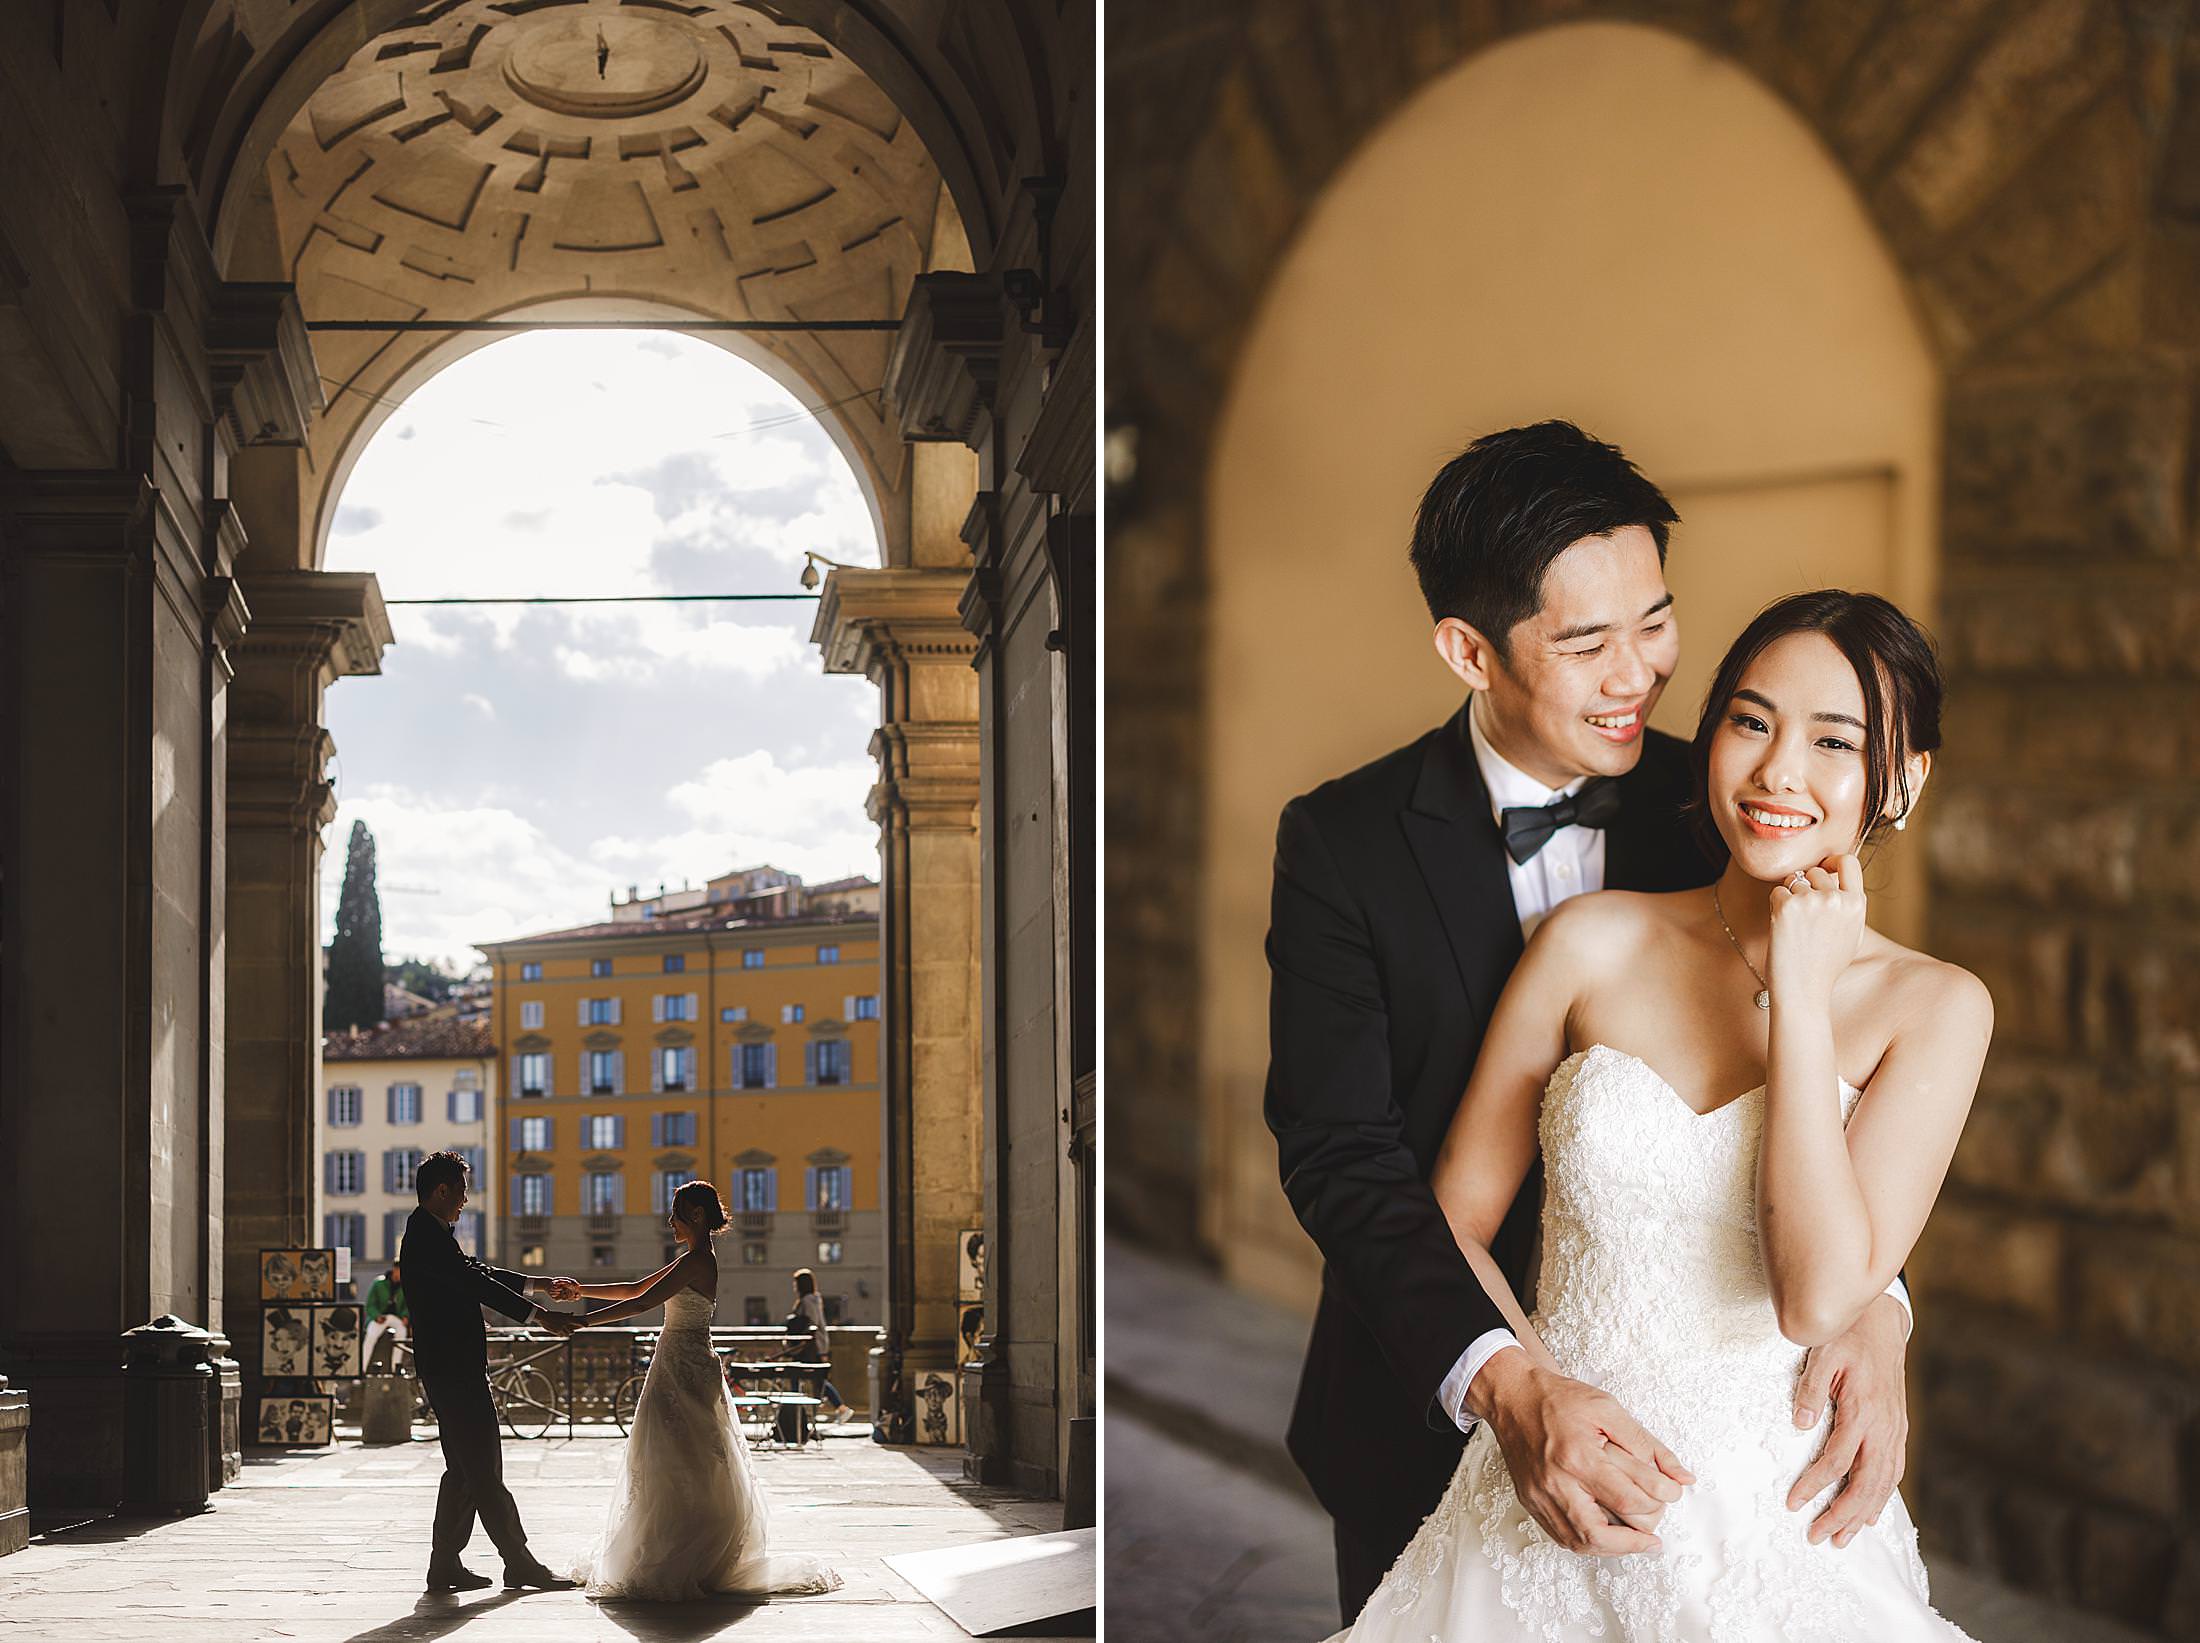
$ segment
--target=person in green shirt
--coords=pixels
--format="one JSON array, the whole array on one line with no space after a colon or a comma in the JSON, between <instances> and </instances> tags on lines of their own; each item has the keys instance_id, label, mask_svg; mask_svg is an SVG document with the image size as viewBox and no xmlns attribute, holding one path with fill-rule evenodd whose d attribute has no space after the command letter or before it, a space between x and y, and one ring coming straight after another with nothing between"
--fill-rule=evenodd
<instances>
[{"instance_id":1,"label":"person in green shirt","mask_svg":"<svg viewBox=\"0 0 2200 1643\"><path fill-rule=\"evenodd\" d=\"M364 1304L369 1323L363 1347L362 1365L371 1369L375 1350L381 1336L386 1332L396 1339L408 1338L409 1330L409 1314L403 1290L400 1266L394 1265L370 1286Z\"/></svg>"}]
</instances>

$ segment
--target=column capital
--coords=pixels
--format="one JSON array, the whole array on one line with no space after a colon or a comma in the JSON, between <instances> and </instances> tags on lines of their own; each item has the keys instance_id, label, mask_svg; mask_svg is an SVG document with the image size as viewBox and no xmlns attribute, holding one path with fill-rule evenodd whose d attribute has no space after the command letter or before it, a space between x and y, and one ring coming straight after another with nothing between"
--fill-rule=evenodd
<instances>
[{"instance_id":1,"label":"column capital","mask_svg":"<svg viewBox=\"0 0 2200 1643\"><path fill-rule=\"evenodd\" d=\"M289 570L240 578L240 587L251 614L251 624L242 648L247 659L278 654L289 660L311 657L318 665L320 685L345 676L379 674L381 654L394 640L377 578L371 573Z\"/></svg>"},{"instance_id":2,"label":"column capital","mask_svg":"<svg viewBox=\"0 0 2200 1643\"><path fill-rule=\"evenodd\" d=\"M825 583L811 637L822 651L826 672L860 674L877 681L881 667L889 663L950 663L966 668L976 653L976 640L963 628L958 605L970 574L960 569L889 569L843 568L832 570Z\"/></svg>"},{"instance_id":3,"label":"column capital","mask_svg":"<svg viewBox=\"0 0 2200 1643\"><path fill-rule=\"evenodd\" d=\"M884 397L897 416L902 437L911 442L940 441L979 445L982 425L998 390L1007 330L1004 285L998 274L939 271L916 276L888 359Z\"/></svg>"}]
</instances>

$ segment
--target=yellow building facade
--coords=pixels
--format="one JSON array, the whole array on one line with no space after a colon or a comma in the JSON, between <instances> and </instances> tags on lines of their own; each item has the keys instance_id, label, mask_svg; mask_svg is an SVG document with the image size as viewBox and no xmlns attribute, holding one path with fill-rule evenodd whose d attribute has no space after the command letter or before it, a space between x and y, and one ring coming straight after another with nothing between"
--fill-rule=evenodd
<instances>
[{"instance_id":1,"label":"yellow building facade","mask_svg":"<svg viewBox=\"0 0 2200 1643\"><path fill-rule=\"evenodd\" d=\"M794 1269L813 1268L831 1321L867 1325L882 1319L880 952L875 886L864 880L813 888L771 869L750 869L695 891L615 902L609 921L482 947L494 969L492 1027L502 1070L492 1141L500 1202L493 1237L502 1260L524 1270L631 1275L657 1267L670 1255L669 1196L688 1179L711 1179L733 1218L719 1242L721 1322L777 1322L790 1310Z\"/></svg>"}]
</instances>

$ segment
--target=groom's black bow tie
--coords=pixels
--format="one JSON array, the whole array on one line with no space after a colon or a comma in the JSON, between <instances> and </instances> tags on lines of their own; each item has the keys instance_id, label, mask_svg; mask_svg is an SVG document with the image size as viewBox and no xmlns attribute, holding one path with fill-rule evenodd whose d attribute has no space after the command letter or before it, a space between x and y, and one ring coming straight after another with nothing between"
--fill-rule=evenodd
<instances>
[{"instance_id":1,"label":"groom's black bow tie","mask_svg":"<svg viewBox=\"0 0 2200 1643\"><path fill-rule=\"evenodd\" d=\"M1618 785L1613 778L1599 777L1589 779L1577 792L1544 807L1507 807L1501 812L1506 849L1514 863L1524 864L1533 858L1557 831L1568 826L1605 828L1618 814L1622 805Z\"/></svg>"}]
</instances>

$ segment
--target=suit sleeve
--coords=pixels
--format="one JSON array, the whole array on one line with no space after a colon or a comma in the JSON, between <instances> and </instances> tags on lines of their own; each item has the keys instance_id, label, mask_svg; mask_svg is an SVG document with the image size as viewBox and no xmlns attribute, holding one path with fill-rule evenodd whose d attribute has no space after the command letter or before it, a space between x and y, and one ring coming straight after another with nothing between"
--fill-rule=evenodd
<instances>
[{"instance_id":1,"label":"suit sleeve","mask_svg":"<svg viewBox=\"0 0 2200 1643\"><path fill-rule=\"evenodd\" d=\"M1298 1219L1322 1252L1339 1296L1356 1311L1433 1425L1450 1427L1450 1417L1435 1406L1440 1385L1475 1338L1506 1323L1462 1255L1406 1140L1403 1117L1393 1093L1387 1001L1365 914L1303 799L1285 808L1279 830L1267 955L1271 967L1270 1060L1263 1113L1277 1140L1283 1188Z\"/></svg>"},{"instance_id":2,"label":"suit sleeve","mask_svg":"<svg viewBox=\"0 0 2200 1643\"><path fill-rule=\"evenodd\" d=\"M535 1303L527 1299L523 1292L526 1280L519 1274L492 1267L477 1258L468 1257L461 1260L465 1287L475 1300L521 1323L528 1321L536 1310Z\"/></svg>"}]
</instances>

